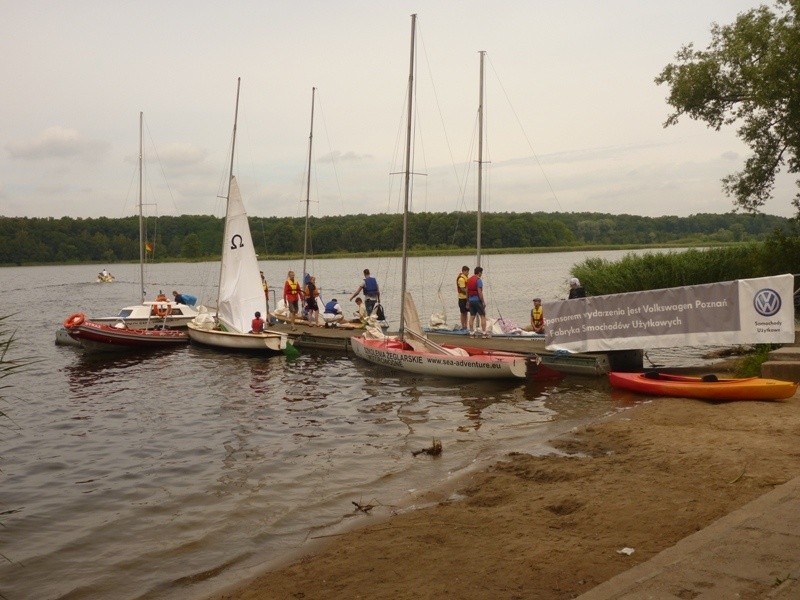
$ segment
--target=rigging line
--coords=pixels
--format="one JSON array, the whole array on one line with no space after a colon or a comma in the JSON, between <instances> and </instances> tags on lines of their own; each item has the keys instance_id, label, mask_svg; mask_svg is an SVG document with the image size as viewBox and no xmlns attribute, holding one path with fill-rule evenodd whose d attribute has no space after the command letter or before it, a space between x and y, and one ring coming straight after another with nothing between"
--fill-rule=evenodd
<instances>
[{"instance_id":1,"label":"rigging line","mask_svg":"<svg viewBox=\"0 0 800 600\"><path fill-rule=\"evenodd\" d=\"M156 159L158 165L166 188L172 204L172 207L177 215L178 209L174 196L173 191L166 176L164 169L163 162L161 161L159 153L151 133L148 120L144 117L144 125L147 136L150 141L151 147Z\"/></svg>"},{"instance_id":2,"label":"rigging line","mask_svg":"<svg viewBox=\"0 0 800 600\"><path fill-rule=\"evenodd\" d=\"M510 101L510 99L503 85L490 58L489 62L493 72L497 78L499 87L502 91L517 122L540 170L554 199L559 207L559 211L562 210L561 205L551 183L544 170L538 155L534 149L533 145L524 128L519 117Z\"/></svg>"},{"instance_id":3,"label":"rigging line","mask_svg":"<svg viewBox=\"0 0 800 600\"><path fill-rule=\"evenodd\" d=\"M341 211L343 213L345 209L343 196L337 166L337 153L334 151L331 143L321 99L321 93L318 89L318 102L320 117L330 153L332 167L337 189Z\"/></svg>"}]
</instances>

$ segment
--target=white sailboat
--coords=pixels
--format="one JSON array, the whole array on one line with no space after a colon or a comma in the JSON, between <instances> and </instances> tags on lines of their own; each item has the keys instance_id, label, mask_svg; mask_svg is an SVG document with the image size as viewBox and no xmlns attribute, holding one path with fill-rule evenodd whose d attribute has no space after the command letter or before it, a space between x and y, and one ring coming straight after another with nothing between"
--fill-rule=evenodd
<instances>
[{"instance_id":1,"label":"white sailboat","mask_svg":"<svg viewBox=\"0 0 800 600\"><path fill-rule=\"evenodd\" d=\"M245 209L236 179L233 174L240 82L240 77L237 81L237 91L224 232L216 315L203 312L188 324L189 337L194 342L219 348L279 353L287 348L287 335L271 331L248 333L255 311L266 317L266 300L261 283L259 268Z\"/></svg>"},{"instance_id":2,"label":"white sailboat","mask_svg":"<svg viewBox=\"0 0 800 600\"><path fill-rule=\"evenodd\" d=\"M400 327L398 336L385 336L376 328L370 327L364 336L351 338L352 349L357 356L372 363L415 374L475 379L504 378L526 378L529 364L536 364L534 359L521 354L473 348L459 348L435 343L427 339L422 332L417 311L410 293L406 291L408 220L412 168L411 161L413 105L414 92L416 14L412 15L410 64L408 86L408 105L404 180L404 205L402 259Z\"/></svg>"},{"instance_id":3,"label":"white sailboat","mask_svg":"<svg viewBox=\"0 0 800 600\"><path fill-rule=\"evenodd\" d=\"M161 295L153 301L145 301L145 245L146 241L143 210L143 178L144 166L143 123L143 113L140 111L139 120L138 194L139 242L140 263L139 268L140 304L123 307L116 316L98 317L92 317L91 321L97 323L111 325L122 323L129 328L151 329L156 328L177 328L186 327L187 323L198 315L197 310L191 306L174 302Z\"/></svg>"}]
</instances>

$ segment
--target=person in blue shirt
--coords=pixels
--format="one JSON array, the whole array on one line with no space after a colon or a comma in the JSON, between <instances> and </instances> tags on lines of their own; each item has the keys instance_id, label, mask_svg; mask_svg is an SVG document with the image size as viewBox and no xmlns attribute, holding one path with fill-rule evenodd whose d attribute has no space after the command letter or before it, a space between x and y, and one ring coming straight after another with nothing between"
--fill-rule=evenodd
<instances>
[{"instance_id":1,"label":"person in blue shirt","mask_svg":"<svg viewBox=\"0 0 800 600\"><path fill-rule=\"evenodd\" d=\"M378 283L376 279L370 275L369 269L363 269L364 278L363 282L355 292L351 295L350 300L351 301L363 291L366 309L369 316L372 314L373 309L376 304L380 303L380 293Z\"/></svg>"},{"instance_id":2,"label":"person in blue shirt","mask_svg":"<svg viewBox=\"0 0 800 600\"><path fill-rule=\"evenodd\" d=\"M338 302L338 300L334 298L325 304L323 315L323 319L325 322L325 328L343 321L344 317L341 306Z\"/></svg>"},{"instance_id":3,"label":"person in blue shirt","mask_svg":"<svg viewBox=\"0 0 800 600\"><path fill-rule=\"evenodd\" d=\"M197 302L197 298L191 295L183 293L183 294L173 290L174 301L179 304L183 304L189 306L193 306Z\"/></svg>"}]
</instances>

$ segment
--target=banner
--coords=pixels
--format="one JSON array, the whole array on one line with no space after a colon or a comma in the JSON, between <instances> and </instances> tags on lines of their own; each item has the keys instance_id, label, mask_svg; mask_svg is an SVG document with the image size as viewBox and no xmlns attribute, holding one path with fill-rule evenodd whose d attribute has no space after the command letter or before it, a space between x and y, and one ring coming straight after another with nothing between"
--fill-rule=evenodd
<instances>
[{"instance_id":1,"label":"banner","mask_svg":"<svg viewBox=\"0 0 800 600\"><path fill-rule=\"evenodd\" d=\"M793 274L778 276L583 298L543 303L546 327L545 338L547 350L565 349L579 352L708 345L732 345L748 343L792 343L795 338Z\"/></svg>"}]
</instances>

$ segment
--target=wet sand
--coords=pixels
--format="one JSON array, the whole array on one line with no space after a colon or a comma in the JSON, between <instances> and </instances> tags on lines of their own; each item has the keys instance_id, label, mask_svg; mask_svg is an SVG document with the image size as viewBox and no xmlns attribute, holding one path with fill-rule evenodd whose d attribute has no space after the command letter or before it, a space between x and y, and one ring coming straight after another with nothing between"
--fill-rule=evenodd
<instances>
[{"instance_id":1,"label":"wet sand","mask_svg":"<svg viewBox=\"0 0 800 600\"><path fill-rule=\"evenodd\" d=\"M800 394L787 401L711 403L684 399L657 398L553 440L553 453L544 457L513 453L485 471L474 473L460 483L456 497L444 498L429 508L398 514L331 538L315 553L212 597L217 600L379 598L570 599L643 561L800 473Z\"/></svg>"}]
</instances>

